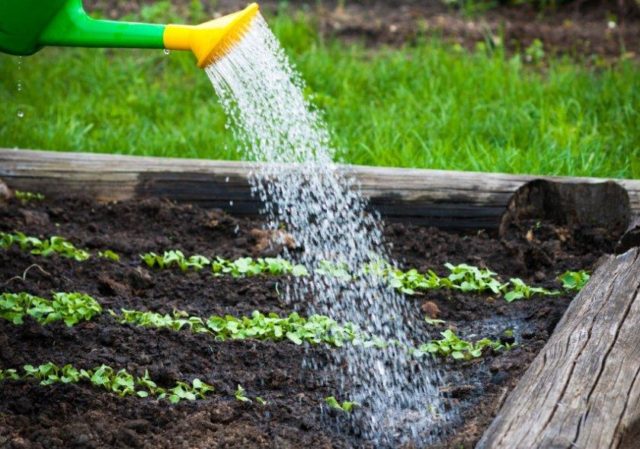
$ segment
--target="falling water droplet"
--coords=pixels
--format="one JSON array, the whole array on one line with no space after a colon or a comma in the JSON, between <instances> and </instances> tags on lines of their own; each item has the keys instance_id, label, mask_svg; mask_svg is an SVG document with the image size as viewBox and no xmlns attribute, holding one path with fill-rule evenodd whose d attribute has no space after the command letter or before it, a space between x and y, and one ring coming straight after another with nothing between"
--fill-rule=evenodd
<instances>
[{"instance_id":1,"label":"falling water droplet","mask_svg":"<svg viewBox=\"0 0 640 449\"><path fill-rule=\"evenodd\" d=\"M233 201L229 201L229 205L232 206L233 206L234 202L233 204Z\"/></svg>"},{"instance_id":2,"label":"falling water droplet","mask_svg":"<svg viewBox=\"0 0 640 449\"><path fill-rule=\"evenodd\" d=\"M23 88L22 83L20 80L17 85L17 88L18 92L21 92Z\"/></svg>"},{"instance_id":3,"label":"falling water droplet","mask_svg":"<svg viewBox=\"0 0 640 449\"><path fill-rule=\"evenodd\" d=\"M166 55L170 55L170 50L168 49L164 49L164 54Z\"/></svg>"},{"instance_id":4,"label":"falling water droplet","mask_svg":"<svg viewBox=\"0 0 640 449\"><path fill-rule=\"evenodd\" d=\"M229 178L228 175L225 179L225 183L228 183L229 182Z\"/></svg>"},{"instance_id":5,"label":"falling water droplet","mask_svg":"<svg viewBox=\"0 0 640 449\"><path fill-rule=\"evenodd\" d=\"M24 111L20 110L18 110L17 113L18 118L23 118L24 116Z\"/></svg>"}]
</instances>

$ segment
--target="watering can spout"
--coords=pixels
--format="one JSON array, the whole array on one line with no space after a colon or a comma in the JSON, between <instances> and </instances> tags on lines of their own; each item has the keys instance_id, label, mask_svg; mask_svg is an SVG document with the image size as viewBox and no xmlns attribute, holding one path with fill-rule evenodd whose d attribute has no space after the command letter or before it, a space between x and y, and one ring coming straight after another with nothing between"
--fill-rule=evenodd
<instances>
[{"instance_id":1,"label":"watering can spout","mask_svg":"<svg viewBox=\"0 0 640 449\"><path fill-rule=\"evenodd\" d=\"M241 11L195 26L170 24L166 25L100 20L93 19L87 15L82 5L82 0L0 0L0 51L17 55L31 55L45 46L109 47L126 48L163 48L173 50L190 50L195 54L199 68L204 67L225 54L243 36L259 9L258 5L253 3Z\"/></svg>"},{"instance_id":2,"label":"watering can spout","mask_svg":"<svg viewBox=\"0 0 640 449\"><path fill-rule=\"evenodd\" d=\"M191 50L197 58L199 67L204 67L225 54L238 40L242 38L259 9L257 3L252 3L243 10L204 23L196 26L170 24L166 26L163 37L165 48L179 50Z\"/></svg>"}]
</instances>

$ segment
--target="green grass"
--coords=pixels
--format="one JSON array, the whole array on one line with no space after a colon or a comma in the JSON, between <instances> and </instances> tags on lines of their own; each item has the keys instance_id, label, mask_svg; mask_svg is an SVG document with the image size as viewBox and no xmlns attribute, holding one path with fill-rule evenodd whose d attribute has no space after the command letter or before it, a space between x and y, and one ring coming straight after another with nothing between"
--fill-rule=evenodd
<instances>
[{"instance_id":1,"label":"green grass","mask_svg":"<svg viewBox=\"0 0 640 449\"><path fill-rule=\"evenodd\" d=\"M283 15L268 19L309 86L307 92L325 116L344 161L357 164L526 173L640 178L640 68L635 62L625 61L595 69L569 59L549 58L542 64L525 64L524 59L498 50L469 52L426 37L418 44L400 49L370 49L319 38L308 19ZM221 159L242 159L230 132L225 127L225 117L204 72L196 68L192 55L175 53L168 56L159 51L63 49L48 48L19 62L18 58L0 55L0 147L11 147ZM21 80L22 92L16 88Z\"/></svg>"}]
</instances>

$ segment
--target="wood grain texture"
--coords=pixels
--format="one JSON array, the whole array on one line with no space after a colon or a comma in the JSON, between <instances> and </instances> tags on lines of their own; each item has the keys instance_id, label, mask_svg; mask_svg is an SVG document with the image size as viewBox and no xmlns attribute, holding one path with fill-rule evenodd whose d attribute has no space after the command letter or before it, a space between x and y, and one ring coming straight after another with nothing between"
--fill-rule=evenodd
<instances>
[{"instance_id":1,"label":"wood grain texture","mask_svg":"<svg viewBox=\"0 0 640 449\"><path fill-rule=\"evenodd\" d=\"M598 268L590 281L572 302L549 341L520 380L475 449L636 449L640 447L640 249L636 248L618 256L611 256Z\"/></svg>"},{"instance_id":2,"label":"wood grain texture","mask_svg":"<svg viewBox=\"0 0 640 449\"><path fill-rule=\"evenodd\" d=\"M262 205L251 195L248 178L256 163L143 157L104 154L52 152L0 149L0 177L12 188L36 191L52 196L79 193L90 194L103 201L128 199L155 195L212 207L222 208L237 214L257 214ZM371 206L388 219L399 220L451 229L496 229L513 193L529 181L540 179L569 184L586 183L601 183L604 179L590 178L540 177L519 175L353 166L341 166L342 170L351 172L359 181L363 194L369 198ZM640 181L628 180L616 180L628 191L631 208L636 215L640 214Z\"/></svg>"},{"instance_id":3,"label":"wood grain texture","mask_svg":"<svg viewBox=\"0 0 640 449\"><path fill-rule=\"evenodd\" d=\"M529 182L517 190L512 197L502 218L499 230L500 237L506 236L512 227L526 226L529 221L546 221L573 229L588 228L611 240L618 240L627 230L632 215L628 191L616 182L608 181L597 183L561 183L538 179Z\"/></svg>"},{"instance_id":4,"label":"wood grain texture","mask_svg":"<svg viewBox=\"0 0 640 449\"><path fill-rule=\"evenodd\" d=\"M627 230L622 236L619 241L615 250L617 254L623 253L634 247L640 247L640 216L636 216L635 219L631 220Z\"/></svg>"}]
</instances>

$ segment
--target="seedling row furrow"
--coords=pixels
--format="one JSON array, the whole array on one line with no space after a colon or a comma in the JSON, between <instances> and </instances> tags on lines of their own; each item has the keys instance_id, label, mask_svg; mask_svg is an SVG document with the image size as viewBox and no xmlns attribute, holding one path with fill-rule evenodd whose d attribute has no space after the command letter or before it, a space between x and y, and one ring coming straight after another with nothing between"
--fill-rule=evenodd
<instances>
[{"instance_id":1,"label":"seedling row furrow","mask_svg":"<svg viewBox=\"0 0 640 449\"><path fill-rule=\"evenodd\" d=\"M352 323L340 324L327 316L315 315L305 318L294 312L283 318L272 312L266 315L255 310L250 317L212 316L206 319L189 315L183 311L174 311L172 315L153 312L121 309L120 314L112 310L107 311L120 323L155 329L188 330L192 332L213 335L217 341L251 339L277 342L287 340L299 345L304 343L315 344L323 343L335 347L342 347L346 343L368 347L384 348L388 345L400 345L395 341L386 341L362 332ZM18 325L22 324L26 315L30 316L43 325L57 321L63 321L70 327L82 321L89 320L102 313L102 308L96 300L88 295L80 293L54 293L52 301L23 292L21 293L4 293L0 295L0 317ZM457 359L468 359L482 356L483 349L489 348L495 351L511 348L498 341L483 339L475 343L460 339L453 331L448 330L440 334L445 338L421 345L417 348L404 347L407 351L418 357L424 354L429 354Z\"/></svg>"},{"instance_id":2,"label":"seedling row furrow","mask_svg":"<svg viewBox=\"0 0 640 449\"><path fill-rule=\"evenodd\" d=\"M28 315L43 325L58 321L62 321L70 327L82 321L87 321L102 313L102 308L96 300L88 295L80 293L65 293L61 292L52 294L54 298L50 300L22 292L17 294L11 293L0 294L0 317L18 325L23 323L24 317Z\"/></svg>"},{"instance_id":3,"label":"seedling row furrow","mask_svg":"<svg viewBox=\"0 0 640 449\"><path fill-rule=\"evenodd\" d=\"M164 388L157 385L150 377L146 369L143 376L135 376L122 369L118 371L104 364L93 369L79 369L69 364L60 367L50 362L38 366L24 365L21 372L15 369L0 369L0 381L11 380L16 381L34 379L39 381L41 385L52 385L57 383L68 384L74 384L84 382L121 396L154 397L158 399L165 399L174 404L184 400L204 399L206 395L214 391L213 386L209 385L197 378L193 379L190 383L178 381L174 387Z\"/></svg>"},{"instance_id":4,"label":"seedling row furrow","mask_svg":"<svg viewBox=\"0 0 640 449\"><path fill-rule=\"evenodd\" d=\"M151 379L147 370L140 376L135 376L124 369L118 370L104 364L89 370L77 368L70 364L62 366L49 362L38 366L24 365L21 370L12 368L0 369L0 382L11 381L24 381L37 380L41 386L50 386L56 384L75 384L86 383L94 387L117 395L121 397L132 396L143 398L154 398L160 400L168 400L171 404L176 404L184 400L189 401L204 399L215 391L214 387L195 377L191 382L177 381L174 387L166 388L158 386L156 382ZM338 402L334 396L325 398L325 403L330 407L349 414L359 403L348 401ZM248 397L246 390L238 384L233 397L240 402L249 403L255 402L263 407L268 402L259 396L252 398Z\"/></svg>"},{"instance_id":5,"label":"seedling row furrow","mask_svg":"<svg viewBox=\"0 0 640 449\"><path fill-rule=\"evenodd\" d=\"M392 287L408 295L413 295L420 291L442 289L457 290L468 293L487 293L504 297L508 303L520 299L529 299L536 295L545 296L561 295L562 291L530 286L517 277L503 283L494 271L465 264L444 264L450 273L443 278L430 269L425 273L421 273L414 269L403 271L383 261L370 263L355 272L344 264L324 261L315 270L316 274L336 277L348 281L357 276L376 276L383 279ZM280 258L240 258L232 261L218 257L211 259L201 255L185 256L180 250L170 250L160 254L150 252L139 256L149 268L167 269L176 267L185 272L189 270L199 271L208 266L215 276L229 275L235 278L259 275L277 275L308 276L310 271L305 267ZM55 254L78 261L88 260L92 255L86 250L79 249L62 237L52 236L47 241L18 232L13 234L0 232L0 248L7 248L17 244L22 250L45 257ZM567 271L558 278L565 292L579 291L589 279L589 274L585 271ZM110 250L98 251L98 257L118 262L121 256Z\"/></svg>"}]
</instances>

